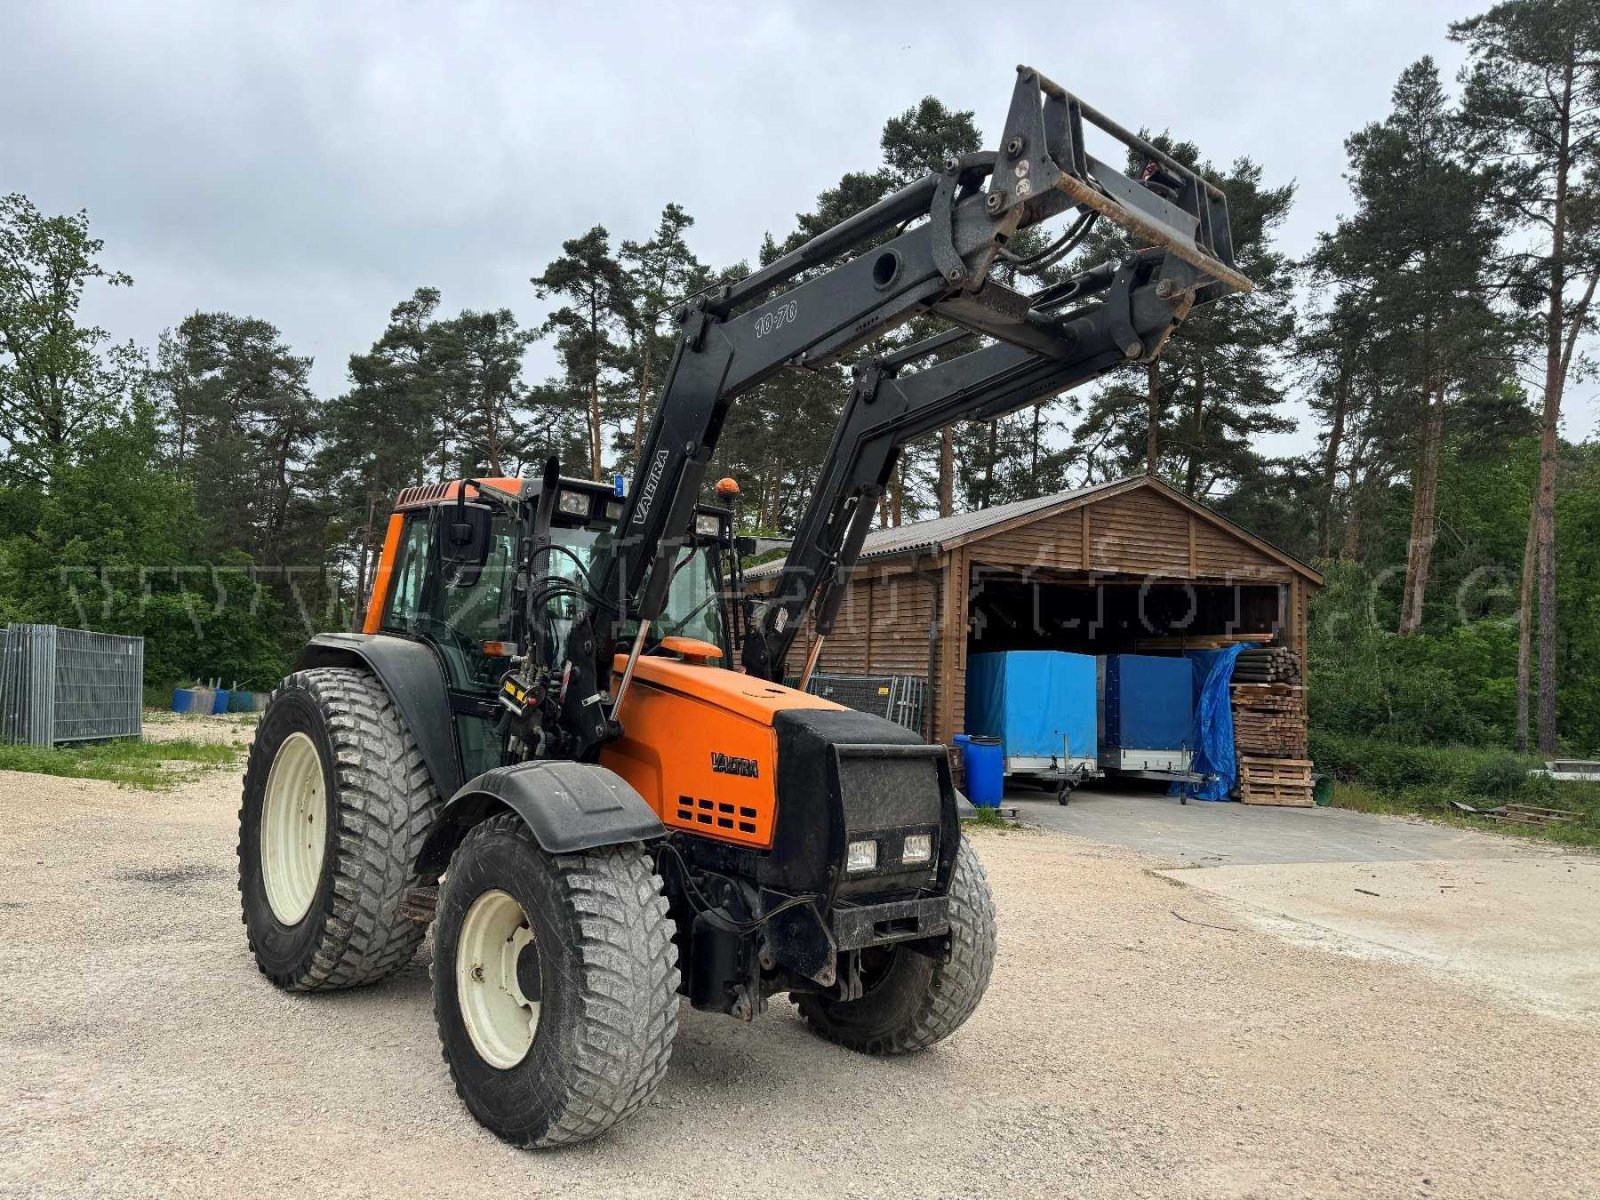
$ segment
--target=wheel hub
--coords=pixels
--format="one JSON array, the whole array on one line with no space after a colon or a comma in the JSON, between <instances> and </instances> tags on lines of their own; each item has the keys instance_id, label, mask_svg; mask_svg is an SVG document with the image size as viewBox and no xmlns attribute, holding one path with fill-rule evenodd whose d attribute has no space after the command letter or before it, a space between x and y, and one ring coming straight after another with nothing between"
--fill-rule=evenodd
<instances>
[{"instance_id":1,"label":"wheel hub","mask_svg":"<svg viewBox=\"0 0 1600 1200\"><path fill-rule=\"evenodd\" d=\"M542 994L539 958L529 920L517 900L504 890L490 889L474 899L463 920L456 949L457 997L464 1025L476 1052L484 1061L502 1070L522 1062L531 1046L539 1024Z\"/></svg>"},{"instance_id":2,"label":"wheel hub","mask_svg":"<svg viewBox=\"0 0 1600 1200\"><path fill-rule=\"evenodd\" d=\"M304 919L318 892L325 855L327 830L327 800L321 759L309 735L296 731L284 739L275 754L267 780L259 830L263 884L273 916L285 926L294 926Z\"/></svg>"}]
</instances>

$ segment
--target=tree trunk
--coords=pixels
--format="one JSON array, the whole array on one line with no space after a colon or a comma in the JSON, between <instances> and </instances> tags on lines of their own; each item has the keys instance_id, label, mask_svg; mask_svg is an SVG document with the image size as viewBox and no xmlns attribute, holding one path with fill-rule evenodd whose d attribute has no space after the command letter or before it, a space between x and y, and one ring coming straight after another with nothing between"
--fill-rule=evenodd
<instances>
[{"instance_id":1,"label":"tree trunk","mask_svg":"<svg viewBox=\"0 0 1600 1200\"><path fill-rule=\"evenodd\" d=\"M891 481L892 492L891 521L893 527L897 528L901 526L903 517L904 473L904 461L902 457L895 465Z\"/></svg>"},{"instance_id":2,"label":"tree trunk","mask_svg":"<svg viewBox=\"0 0 1600 1200\"><path fill-rule=\"evenodd\" d=\"M1404 635L1414 634L1421 628L1436 527L1437 485L1443 431L1446 387L1438 383L1432 390L1414 477L1414 495L1405 584L1398 633Z\"/></svg>"},{"instance_id":3,"label":"tree trunk","mask_svg":"<svg viewBox=\"0 0 1600 1200\"><path fill-rule=\"evenodd\" d=\"M1554 504L1560 409L1565 376L1562 343L1566 274L1565 243L1570 154L1570 129L1574 71L1570 60L1566 68L1552 211L1552 234L1546 317L1546 368L1535 513L1538 548L1538 748L1542 754L1557 753L1557 666L1558 644Z\"/></svg>"},{"instance_id":4,"label":"tree trunk","mask_svg":"<svg viewBox=\"0 0 1600 1200\"><path fill-rule=\"evenodd\" d=\"M589 401L589 422L591 465L591 478L597 482L603 478L601 461L603 436L598 384L597 378L591 382Z\"/></svg>"},{"instance_id":5,"label":"tree trunk","mask_svg":"<svg viewBox=\"0 0 1600 1200\"><path fill-rule=\"evenodd\" d=\"M986 508L990 506L997 454L997 419L991 419L988 423L986 446L986 457L980 508Z\"/></svg>"},{"instance_id":6,"label":"tree trunk","mask_svg":"<svg viewBox=\"0 0 1600 1200\"><path fill-rule=\"evenodd\" d=\"M941 518L953 515L954 475L954 426L945 426L941 432L938 484L938 513Z\"/></svg>"},{"instance_id":7,"label":"tree trunk","mask_svg":"<svg viewBox=\"0 0 1600 1200\"><path fill-rule=\"evenodd\" d=\"M1203 426L1205 414L1205 382L1203 368L1196 368L1195 396L1191 412L1191 444L1188 451L1185 481L1185 494L1194 499L1198 487Z\"/></svg>"},{"instance_id":8,"label":"tree trunk","mask_svg":"<svg viewBox=\"0 0 1600 1200\"><path fill-rule=\"evenodd\" d=\"M1161 406L1160 360L1156 359L1147 365L1147 426L1145 474L1152 476L1156 475L1159 458L1159 429Z\"/></svg>"},{"instance_id":9,"label":"tree trunk","mask_svg":"<svg viewBox=\"0 0 1600 1200\"><path fill-rule=\"evenodd\" d=\"M1042 405L1036 404L1033 408L1032 435L1030 449L1030 469L1029 480L1030 492L1035 496L1040 495L1040 490L1038 474L1039 456L1039 449L1041 437Z\"/></svg>"},{"instance_id":10,"label":"tree trunk","mask_svg":"<svg viewBox=\"0 0 1600 1200\"><path fill-rule=\"evenodd\" d=\"M1522 568L1518 615L1519 634L1516 673L1516 744L1519 752L1526 753L1529 748L1529 703L1533 586L1537 569L1538 547L1537 534L1538 528L1536 499L1530 509Z\"/></svg>"},{"instance_id":11,"label":"tree trunk","mask_svg":"<svg viewBox=\"0 0 1600 1200\"><path fill-rule=\"evenodd\" d=\"M1322 556L1327 557L1332 553L1332 533L1333 505L1339 457L1342 448L1349 394L1349 369L1347 360L1342 357L1334 392L1334 406L1331 416L1329 436L1324 461L1320 521L1320 548Z\"/></svg>"},{"instance_id":12,"label":"tree trunk","mask_svg":"<svg viewBox=\"0 0 1600 1200\"><path fill-rule=\"evenodd\" d=\"M637 400L637 411L632 460L636 476L641 458L643 441L647 433L648 410L647 405L651 375L652 331L648 331L643 352L642 367Z\"/></svg>"}]
</instances>

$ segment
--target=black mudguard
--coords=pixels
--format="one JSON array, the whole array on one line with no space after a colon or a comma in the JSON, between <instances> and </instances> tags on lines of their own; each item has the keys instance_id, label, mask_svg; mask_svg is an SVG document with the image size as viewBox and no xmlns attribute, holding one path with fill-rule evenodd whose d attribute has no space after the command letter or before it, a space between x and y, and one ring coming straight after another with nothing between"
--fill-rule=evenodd
<instances>
[{"instance_id":1,"label":"black mudguard","mask_svg":"<svg viewBox=\"0 0 1600 1200\"><path fill-rule=\"evenodd\" d=\"M537 760L489 770L470 781L450 799L419 855L419 873L429 877L444 871L454 850L471 827L495 812L510 809L524 821L545 853L556 854L572 853L605 845L651 840L666 834L660 820L639 793L613 771L597 765L561 760Z\"/></svg>"},{"instance_id":2,"label":"black mudguard","mask_svg":"<svg viewBox=\"0 0 1600 1200\"><path fill-rule=\"evenodd\" d=\"M359 665L370 669L395 703L424 760L439 795L451 796L462 787L462 771L444 670L436 652L425 643L383 634L327 633L313 636L296 664L296 670Z\"/></svg>"}]
</instances>

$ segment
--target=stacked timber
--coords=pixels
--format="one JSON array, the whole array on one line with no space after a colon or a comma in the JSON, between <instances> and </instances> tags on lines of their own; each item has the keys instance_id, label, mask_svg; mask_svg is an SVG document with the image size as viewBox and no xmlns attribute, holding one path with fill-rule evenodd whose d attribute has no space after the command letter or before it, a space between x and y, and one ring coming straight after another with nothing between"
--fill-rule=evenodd
<instances>
[{"instance_id":1,"label":"stacked timber","mask_svg":"<svg viewBox=\"0 0 1600 1200\"><path fill-rule=\"evenodd\" d=\"M1294 683L1299 681L1299 660L1297 655L1285 646L1254 646L1241 652L1235 662L1233 676L1234 682L1267 684L1274 683Z\"/></svg>"},{"instance_id":2,"label":"stacked timber","mask_svg":"<svg viewBox=\"0 0 1600 1200\"><path fill-rule=\"evenodd\" d=\"M1247 804L1307 807L1313 805L1311 767L1308 757L1308 726L1305 688L1300 684L1299 659L1289 648L1280 646L1250 647L1237 656L1230 690L1239 770L1239 797Z\"/></svg>"},{"instance_id":3,"label":"stacked timber","mask_svg":"<svg viewBox=\"0 0 1600 1200\"><path fill-rule=\"evenodd\" d=\"M1308 754L1305 688L1296 685L1277 683L1233 683L1231 691L1236 749L1238 754L1264 758L1304 759Z\"/></svg>"}]
</instances>

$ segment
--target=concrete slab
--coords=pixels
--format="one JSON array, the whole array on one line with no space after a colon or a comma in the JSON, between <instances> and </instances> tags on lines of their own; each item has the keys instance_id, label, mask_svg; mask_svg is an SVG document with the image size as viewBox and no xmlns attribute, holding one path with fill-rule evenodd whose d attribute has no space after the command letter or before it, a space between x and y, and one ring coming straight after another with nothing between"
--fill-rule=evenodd
<instances>
[{"instance_id":1,"label":"concrete slab","mask_svg":"<svg viewBox=\"0 0 1600 1200\"><path fill-rule=\"evenodd\" d=\"M1548 852L1541 846L1500 836L1405 819L1329 808L1285 808L1191 801L1185 805L1160 793L1094 785L1074 792L1068 805L1059 806L1051 793L1018 789L1008 792L1006 802L1017 806L1022 820L1051 829L1142 852L1177 865L1198 865L1445 860L1520 857Z\"/></svg>"},{"instance_id":2,"label":"concrete slab","mask_svg":"<svg viewBox=\"0 0 1600 1200\"><path fill-rule=\"evenodd\" d=\"M1360 958L1407 961L1450 976L1491 997L1548 1014L1600 1023L1600 855L1401 818L1331 809L1289 809L1192 802L1186 805L1154 792L1096 788L1077 792L1065 808L1041 793L1020 790L1007 797L1027 822L1151 856L1157 875L1228 901L1243 922L1298 943Z\"/></svg>"},{"instance_id":3,"label":"concrete slab","mask_svg":"<svg viewBox=\"0 0 1600 1200\"><path fill-rule=\"evenodd\" d=\"M1366 958L1411 959L1490 990L1522 1006L1553 1014L1600 1021L1600 859L1590 854L1489 860L1275 864L1164 871L1162 876L1237 903L1258 928L1273 930L1289 940Z\"/></svg>"}]
</instances>

